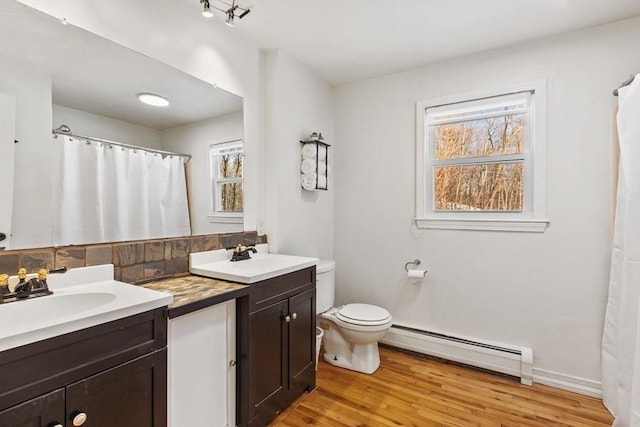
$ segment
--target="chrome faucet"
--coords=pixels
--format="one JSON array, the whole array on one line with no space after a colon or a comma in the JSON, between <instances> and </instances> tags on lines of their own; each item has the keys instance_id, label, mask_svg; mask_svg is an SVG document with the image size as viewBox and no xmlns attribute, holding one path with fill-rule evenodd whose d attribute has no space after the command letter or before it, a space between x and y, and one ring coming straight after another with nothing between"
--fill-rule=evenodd
<instances>
[{"instance_id":1,"label":"chrome faucet","mask_svg":"<svg viewBox=\"0 0 640 427\"><path fill-rule=\"evenodd\" d=\"M235 247L229 248L226 249L233 249L232 257L229 261L238 261L251 259L250 252L257 253L257 251L254 246L247 246L239 244Z\"/></svg>"}]
</instances>

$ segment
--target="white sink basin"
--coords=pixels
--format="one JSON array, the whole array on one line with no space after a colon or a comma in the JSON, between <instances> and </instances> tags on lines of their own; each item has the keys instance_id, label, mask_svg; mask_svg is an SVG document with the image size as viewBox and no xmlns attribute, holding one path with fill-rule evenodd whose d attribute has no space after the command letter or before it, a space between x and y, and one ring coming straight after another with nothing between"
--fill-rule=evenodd
<instances>
[{"instance_id":1,"label":"white sink basin","mask_svg":"<svg viewBox=\"0 0 640 427\"><path fill-rule=\"evenodd\" d=\"M3 305L0 311L0 321L4 325L34 323L40 321L44 323L92 310L112 302L117 298L117 294L104 292L85 292L87 293L56 294L18 301Z\"/></svg>"},{"instance_id":2,"label":"white sink basin","mask_svg":"<svg viewBox=\"0 0 640 427\"><path fill-rule=\"evenodd\" d=\"M70 270L64 275L49 276L49 288L55 292L51 295L0 304L0 351L16 347L140 313L170 304L174 298L169 294L155 291L113 280L113 266L109 265Z\"/></svg>"},{"instance_id":3,"label":"white sink basin","mask_svg":"<svg viewBox=\"0 0 640 427\"><path fill-rule=\"evenodd\" d=\"M232 262L230 261L231 251L219 250L193 254L190 255L190 271L195 274L213 278L249 284L254 283L316 265L318 259L314 258L267 253L265 245L257 245L258 253L250 255L252 259Z\"/></svg>"}]
</instances>

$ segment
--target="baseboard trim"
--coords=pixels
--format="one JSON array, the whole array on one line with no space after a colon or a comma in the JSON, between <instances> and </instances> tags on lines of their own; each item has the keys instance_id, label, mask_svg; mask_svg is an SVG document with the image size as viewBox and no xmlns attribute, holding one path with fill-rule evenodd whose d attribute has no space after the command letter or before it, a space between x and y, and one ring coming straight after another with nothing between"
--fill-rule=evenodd
<instances>
[{"instance_id":1,"label":"baseboard trim","mask_svg":"<svg viewBox=\"0 0 640 427\"><path fill-rule=\"evenodd\" d=\"M472 341L467 338L463 339L415 329L397 325L393 325L381 341L382 344L423 354L520 378L522 383L529 385L536 383L579 394L600 399L602 398L601 382L533 367L533 355L531 349L496 343Z\"/></svg>"},{"instance_id":2,"label":"baseboard trim","mask_svg":"<svg viewBox=\"0 0 640 427\"><path fill-rule=\"evenodd\" d=\"M380 342L384 344L444 359L501 373L512 376L519 377L523 384L532 385L533 354L531 349L498 343L476 340L465 337L456 337L394 324Z\"/></svg>"},{"instance_id":3,"label":"baseboard trim","mask_svg":"<svg viewBox=\"0 0 640 427\"><path fill-rule=\"evenodd\" d=\"M601 382L590 380L584 378L572 376L537 368L533 368L533 382L568 391L600 399L602 398L602 387Z\"/></svg>"}]
</instances>

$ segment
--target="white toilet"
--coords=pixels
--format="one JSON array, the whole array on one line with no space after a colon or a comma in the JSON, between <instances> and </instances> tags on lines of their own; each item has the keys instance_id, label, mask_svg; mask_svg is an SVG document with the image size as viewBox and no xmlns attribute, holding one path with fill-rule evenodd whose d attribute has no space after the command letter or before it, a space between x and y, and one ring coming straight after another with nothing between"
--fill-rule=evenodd
<instances>
[{"instance_id":1,"label":"white toilet","mask_svg":"<svg viewBox=\"0 0 640 427\"><path fill-rule=\"evenodd\" d=\"M374 305L364 304L348 304L337 308L333 308L335 292L335 262L331 260L319 260L316 269L316 299L317 323L324 331L324 361L337 366L364 373L371 374L376 371L380 363L378 348L378 341L382 339L392 323L392 318L389 312L383 308Z\"/></svg>"}]
</instances>

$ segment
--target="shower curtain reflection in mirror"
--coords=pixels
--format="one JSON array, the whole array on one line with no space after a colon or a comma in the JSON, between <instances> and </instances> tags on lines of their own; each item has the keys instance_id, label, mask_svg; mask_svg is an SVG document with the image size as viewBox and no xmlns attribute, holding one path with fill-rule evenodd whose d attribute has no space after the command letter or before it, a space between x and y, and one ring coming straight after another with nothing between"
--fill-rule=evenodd
<instances>
[{"instance_id":1,"label":"shower curtain reflection in mirror","mask_svg":"<svg viewBox=\"0 0 640 427\"><path fill-rule=\"evenodd\" d=\"M65 136L54 141L54 156L52 176L53 224L53 242L59 245L95 243L186 236L190 235L190 227L184 166L184 159L179 156L164 156L154 153Z\"/></svg>"}]
</instances>

